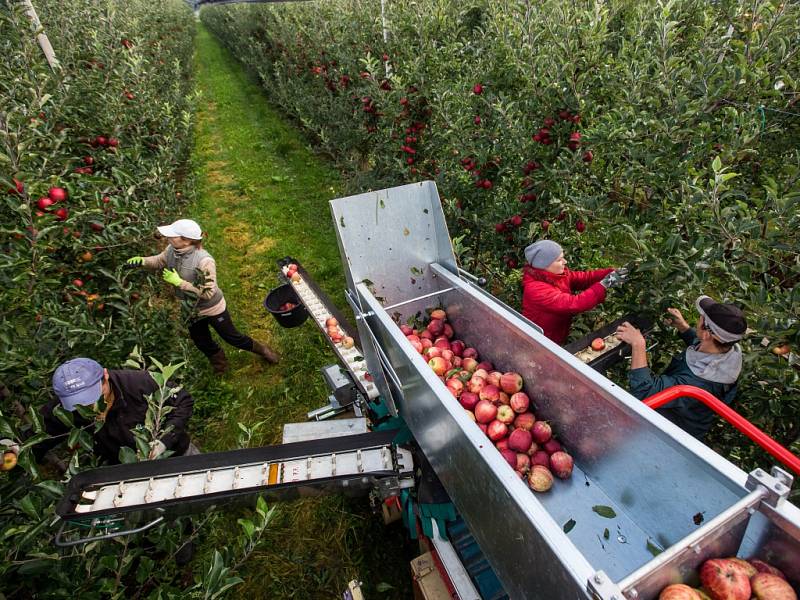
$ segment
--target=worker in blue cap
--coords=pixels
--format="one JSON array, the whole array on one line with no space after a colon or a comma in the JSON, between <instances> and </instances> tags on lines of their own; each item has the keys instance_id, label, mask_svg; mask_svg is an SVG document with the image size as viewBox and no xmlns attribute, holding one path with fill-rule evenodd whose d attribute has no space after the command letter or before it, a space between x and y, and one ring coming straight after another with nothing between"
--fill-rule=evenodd
<instances>
[{"instance_id":1,"label":"worker in blue cap","mask_svg":"<svg viewBox=\"0 0 800 600\"><path fill-rule=\"evenodd\" d=\"M78 427L91 427L95 453L107 462L113 464L120 463L119 454L122 447L137 449L132 429L144 424L148 408L147 397L158 390L159 386L148 372L143 370L108 370L90 358L75 358L60 365L53 374L52 383L55 397L41 408L45 430L51 437L34 446L34 454L39 461L46 452L65 440L71 429L54 414L54 409L58 406L73 414L74 425ZM151 444L148 458L154 459L168 450L177 455L196 453L186 430L193 408L193 398L181 387L165 403L171 407L164 418L163 435ZM19 453L18 445L9 440L0 440L9 450ZM96 421L103 422L99 430L93 426ZM94 412L94 420L87 418L87 412ZM167 383L170 389L177 388L173 383ZM80 411L78 407L84 407L87 411Z\"/></svg>"},{"instance_id":2,"label":"worker in blue cap","mask_svg":"<svg viewBox=\"0 0 800 600\"><path fill-rule=\"evenodd\" d=\"M699 317L696 328L690 326L679 309L668 308L669 319L688 348L675 356L661 375L653 374L648 365L645 340L640 331L627 322L619 326L616 334L619 339L630 344L632 348L631 366L629 374L630 392L641 401L656 393L675 385L691 385L706 390L729 406L734 400L743 362L742 350L738 342L744 337L748 324L741 309L733 304L719 303L704 294L695 301ZM689 397L681 397L656 410L692 435L702 440L715 421L716 414L700 402Z\"/></svg>"}]
</instances>

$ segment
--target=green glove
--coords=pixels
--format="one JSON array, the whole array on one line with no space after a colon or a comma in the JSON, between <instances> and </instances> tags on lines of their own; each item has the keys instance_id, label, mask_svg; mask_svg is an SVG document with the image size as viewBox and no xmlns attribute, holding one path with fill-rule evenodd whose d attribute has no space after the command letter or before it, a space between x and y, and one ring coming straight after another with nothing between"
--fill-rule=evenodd
<instances>
[{"instance_id":1,"label":"green glove","mask_svg":"<svg viewBox=\"0 0 800 600\"><path fill-rule=\"evenodd\" d=\"M126 264L131 265L142 265L143 263L144 258L140 256L136 256L129 258L126 262Z\"/></svg>"},{"instance_id":2,"label":"green glove","mask_svg":"<svg viewBox=\"0 0 800 600\"><path fill-rule=\"evenodd\" d=\"M162 276L165 281L177 287L181 285L182 281L183 281L178 273L175 269L171 270L164 268Z\"/></svg>"}]
</instances>

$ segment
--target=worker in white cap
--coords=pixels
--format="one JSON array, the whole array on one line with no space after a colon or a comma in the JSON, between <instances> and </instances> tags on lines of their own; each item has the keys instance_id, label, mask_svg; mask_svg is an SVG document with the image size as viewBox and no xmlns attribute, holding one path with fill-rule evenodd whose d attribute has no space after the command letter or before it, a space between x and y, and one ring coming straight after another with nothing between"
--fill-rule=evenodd
<instances>
[{"instance_id":1,"label":"worker in white cap","mask_svg":"<svg viewBox=\"0 0 800 600\"><path fill-rule=\"evenodd\" d=\"M189 219L180 219L171 224L157 227L159 233L167 238L169 244L161 254L146 257L136 256L128 259L127 264L140 265L153 270L161 270L164 281L176 287L178 298L190 300L196 312L189 326L190 336L199 350L208 358L215 373L220 374L227 370L227 359L224 351L211 336L210 327L214 329L220 337L230 345L260 355L267 363L278 363L279 356L265 343L257 341L237 330L231 319L222 290L217 286L216 261L202 246L203 233L198 223Z\"/></svg>"},{"instance_id":2,"label":"worker in white cap","mask_svg":"<svg viewBox=\"0 0 800 600\"><path fill-rule=\"evenodd\" d=\"M564 344L568 337L573 317L598 305L605 299L607 289L623 282L627 276L627 269L617 269L610 268L588 271L572 271L568 269L567 264L562 247L555 241L543 239L527 246L524 252L527 264L523 268L522 284L523 288L522 311L523 315L541 327L547 337L559 344Z\"/></svg>"},{"instance_id":3,"label":"worker in white cap","mask_svg":"<svg viewBox=\"0 0 800 600\"><path fill-rule=\"evenodd\" d=\"M691 327L677 308L668 308L669 319L687 346L686 350L675 356L662 374L657 376L650 369L648 365L645 340L640 331L627 321L618 327L617 338L630 344L632 348L631 366L629 374L630 392L641 400L675 385L691 385L706 390L728 405L732 403L736 394L738 378L741 372L743 360L741 348L738 343L746 334L747 322L741 309L733 304L718 303L708 296L702 295L695 301L699 316L696 328ZM702 440L715 421L715 413L697 400L682 396L657 411L692 435Z\"/></svg>"}]
</instances>

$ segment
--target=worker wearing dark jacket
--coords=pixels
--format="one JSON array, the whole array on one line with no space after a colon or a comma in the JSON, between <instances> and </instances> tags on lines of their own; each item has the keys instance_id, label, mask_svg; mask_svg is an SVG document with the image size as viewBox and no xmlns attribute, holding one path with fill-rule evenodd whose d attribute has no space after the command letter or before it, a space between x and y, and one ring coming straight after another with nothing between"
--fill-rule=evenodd
<instances>
[{"instance_id":1,"label":"worker wearing dark jacket","mask_svg":"<svg viewBox=\"0 0 800 600\"><path fill-rule=\"evenodd\" d=\"M59 420L52 412L59 404L66 410L73 413L73 419L76 427L89 427L93 434L94 452L110 464L118 464L120 447L137 448L132 430L138 425L144 424L148 407L147 396L158 390L158 385L146 370L106 370L95 361L87 358L76 358L59 366L53 376L53 390L57 396L41 408L45 430L52 437L34 446L34 454L39 461L46 452L65 440L70 428ZM151 445L149 458L155 458L168 449L176 455L184 455L190 447L190 440L186 429L193 410L193 399L185 390L181 389L165 402L171 409L164 418L163 435ZM94 421L82 418L76 411L77 406L92 408L95 413L95 420L104 422L95 433Z\"/></svg>"},{"instance_id":2,"label":"worker wearing dark jacket","mask_svg":"<svg viewBox=\"0 0 800 600\"><path fill-rule=\"evenodd\" d=\"M566 343L573 317L578 314L591 309L604 301L607 288L622 283L627 275L627 269L615 270L611 268L588 271L572 271L567 268L563 251L560 245L550 240L540 240L525 248L526 265L523 270L523 287L522 314L541 327L547 337L559 344Z\"/></svg>"},{"instance_id":3,"label":"worker wearing dark jacket","mask_svg":"<svg viewBox=\"0 0 800 600\"><path fill-rule=\"evenodd\" d=\"M675 356L662 374L656 377L648 366L645 343L641 332L626 322L618 328L617 337L632 346L632 360L629 374L630 392L641 400L675 385L691 385L706 390L729 406L733 402L737 389L737 382L742 366L742 352L737 342L742 339L747 327L744 315L736 305L718 303L707 296L700 296L695 304L700 314L696 330L690 326L678 309L668 308L672 322L687 346L686 350ZM697 400L682 396L661 408L657 411L701 441L715 421L715 413Z\"/></svg>"}]
</instances>

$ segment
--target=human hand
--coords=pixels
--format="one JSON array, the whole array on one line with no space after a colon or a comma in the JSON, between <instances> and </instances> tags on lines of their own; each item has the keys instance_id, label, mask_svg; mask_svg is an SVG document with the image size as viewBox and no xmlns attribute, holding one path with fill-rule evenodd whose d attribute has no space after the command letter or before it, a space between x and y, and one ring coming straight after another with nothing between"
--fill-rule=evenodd
<instances>
[{"instance_id":1,"label":"human hand","mask_svg":"<svg viewBox=\"0 0 800 600\"><path fill-rule=\"evenodd\" d=\"M177 287L181 285L182 281L183 281L178 273L175 269L170 270L165 268L162 274L163 280Z\"/></svg>"},{"instance_id":2,"label":"human hand","mask_svg":"<svg viewBox=\"0 0 800 600\"><path fill-rule=\"evenodd\" d=\"M133 266L138 266L143 264L143 262L144 258L140 256L135 256L128 259L127 258L126 264Z\"/></svg>"},{"instance_id":3,"label":"human hand","mask_svg":"<svg viewBox=\"0 0 800 600\"><path fill-rule=\"evenodd\" d=\"M626 321L619 325L615 334L618 339L629 344L633 347L638 346L642 347L646 346L645 340L640 330L635 327L630 323Z\"/></svg>"},{"instance_id":4,"label":"human hand","mask_svg":"<svg viewBox=\"0 0 800 600\"><path fill-rule=\"evenodd\" d=\"M166 451L166 447L164 443L159 440L151 442L151 448L148 457L149 461L155 459Z\"/></svg>"},{"instance_id":5,"label":"human hand","mask_svg":"<svg viewBox=\"0 0 800 600\"><path fill-rule=\"evenodd\" d=\"M0 448L5 448L4 452L12 452L16 455L19 455L20 447L18 443L8 438L0 439Z\"/></svg>"},{"instance_id":6,"label":"human hand","mask_svg":"<svg viewBox=\"0 0 800 600\"><path fill-rule=\"evenodd\" d=\"M606 289L619 285L623 284L627 278L628 274L628 269L624 267L613 271L604 277L600 282Z\"/></svg>"},{"instance_id":7,"label":"human hand","mask_svg":"<svg viewBox=\"0 0 800 600\"><path fill-rule=\"evenodd\" d=\"M679 309L673 308L668 308L667 311L669 313L669 317L666 318L667 323L672 325L681 333L689 329L690 327L689 323L685 319Z\"/></svg>"}]
</instances>

